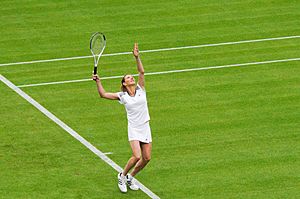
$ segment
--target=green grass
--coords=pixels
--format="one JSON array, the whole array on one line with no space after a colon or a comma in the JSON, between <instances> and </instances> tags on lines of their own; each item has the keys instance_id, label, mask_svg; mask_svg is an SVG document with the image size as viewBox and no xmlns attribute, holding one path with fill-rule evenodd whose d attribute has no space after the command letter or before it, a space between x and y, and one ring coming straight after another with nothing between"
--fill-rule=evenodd
<instances>
[{"instance_id":1,"label":"green grass","mask_svg":"<svg viewBox=\"0 0 300 199\"><path fill-rule=\"evenodd\" d=\"M243 67L147 76L146 83L153 139L153 151L151 163L136 177L161 198L299 198L300 168L300 133L299 113L300 103L300 72L299 61ZM57 1L28 1L21 3L1 2L0 23L4 29L0 33L0 63L89 55L88 43L91 33L99 30L106 33L108 41L105 53L124 52L130 51L134 41L139 41L141 50L265 38L295 35L300 35L300 3L296 1L205 1L142 1L136 2L128 1L79 1L68 3ZM1 112L0 135L0 198L148 198L142 191L120 194L116 184L116 172L72 137L1 82L0 86ZM118 102L99 99L94 82L85 82L21 88L27 93L103 152L114 152L108 156L123 168L131 154L127 139L127 126L125 110ZM150 72L292 58L300 57L299 45L300 39L285 40L142 54L142 59L146 72ZM88 78L92 70L92 59L76 60L0 67L0 73L17 85ZM100 76L112 76L136 72L135 63L131 55L101 57ZM107 91L119 91L120 79L102 80Z\"/></svg>"}]
</instances>

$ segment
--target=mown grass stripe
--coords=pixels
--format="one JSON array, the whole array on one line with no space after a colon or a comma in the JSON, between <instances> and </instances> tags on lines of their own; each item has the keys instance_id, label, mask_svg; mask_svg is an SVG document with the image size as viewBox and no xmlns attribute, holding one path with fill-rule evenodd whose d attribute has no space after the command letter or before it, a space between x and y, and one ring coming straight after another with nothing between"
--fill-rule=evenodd
<instances>
[{"instance_id":1,"label":"mown grass stripe","mask_svg":"<svg viewBox=\"0 0 300 199\"><path fill-rule=\"evenodd\" d=\"M268 41L282 40L300 38L300 35L296 35L292 36L287 36L272 38L257 39L251 40L246 40L231 42L226 42L211 44L205 44L189 46L185 46L168 48L164 48L148 50L143 50L139 52L143 53L159 52L166 51L171 51L176 50L189 49L200 48L217 46L232 45L247 43L252 43ZM70 60L83 59L90 58L93 56L91 55L87 56L79 56L64 58L58 58L42 60L26 61L22 62L6 63L0 64L0 66L24 65L27 64L43 63L48 62L63 61ZM105 54L102 55L103 57L108 56L115 56L131 54L133 52L121 52L117 53Z\"/></svg>"}]
</instances>

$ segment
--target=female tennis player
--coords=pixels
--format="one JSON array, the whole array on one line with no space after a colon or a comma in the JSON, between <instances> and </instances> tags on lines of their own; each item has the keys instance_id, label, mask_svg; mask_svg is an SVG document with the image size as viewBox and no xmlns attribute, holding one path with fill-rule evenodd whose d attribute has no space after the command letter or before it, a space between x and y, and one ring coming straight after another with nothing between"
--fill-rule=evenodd
<instances>
[{"instance_id":1,"label":"female tennis player","mask_svg":"<svg viewBox=\"0 0 300 199\"><path fill-rule=\"evenodd\" d=\"M133 177L139 172L147 165L151 158L152 141L151 132L149 124L150 117L149 115L146 96L144 78L144 70L139 54L138 45L136 42L134 45L133 54L136 60L137 65L137 69L139 73L137 85L134 78L132 75L125 75L122 79L121 84L121 88L122 92L114 93L110 93L105 91L101 83L100 79L98 75L93 75L93 80L95 80L97 85L98 92L102 98L113 100L119 100L119 104L120 103L124 105L127 113L128 125L128 138L132 151L132 156L128 161L122 173L118 173L118 185L121 192L127 192L127 188L126 184L133 190L138 190L139 188L134 182ZM130 174L129 172L133 168Z\"/></svg>"}]
</instances>

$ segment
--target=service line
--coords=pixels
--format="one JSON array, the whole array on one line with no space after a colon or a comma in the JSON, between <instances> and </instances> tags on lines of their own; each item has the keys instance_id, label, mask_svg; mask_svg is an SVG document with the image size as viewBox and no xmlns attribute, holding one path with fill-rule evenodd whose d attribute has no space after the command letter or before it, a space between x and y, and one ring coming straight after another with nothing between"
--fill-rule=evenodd
<instances>
[{"instance_id":1,"label":"service line","mask_svg":"<svg viewBox=\"0 0 300 199\"><path fill-rule=\"evenodd\" d=\"M153 72L145 73L145 75L155 75L166 74L175 73L186 72L195 71L206 70L224 68L238 67L242 67L254 65L258 65L274 63L290 62L295 61L299 61L300 59L300 58L289 58L289 59L269 60L265 61L253 62L234 64L224 65L214 66L204 67L194 68L175 70ZM31 87L40 86L51 85L60 84L71 83L80 82L91 81L91 79L80 79L76 80L71 80L61 81L49 82L33 84L22 85L16 86L20 88L23 87ZM117 76L103 77L100 79L111 79L122 78L123 76L124 75L119 75ZM139 74L134 74L135 77Z\"/></svg>"}]
</instances>

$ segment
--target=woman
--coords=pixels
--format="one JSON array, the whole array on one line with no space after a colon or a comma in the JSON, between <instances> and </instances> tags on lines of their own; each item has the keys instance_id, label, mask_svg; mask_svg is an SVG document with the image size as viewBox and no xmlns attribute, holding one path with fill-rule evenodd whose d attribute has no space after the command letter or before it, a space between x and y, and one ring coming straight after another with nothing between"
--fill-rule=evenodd
<instances>
[{"instance_id":1,"label":"woman","mask_svg":"<svg viewBox=\"0 0 300 199\"><path fill-rule=\"evenodd\" d=\"M98 88L98 92L102 98L114 100L119 100L119 104L120 103L124 105L127 113L128 125L128 137L129 141L132 151L132 156L128 161L123 171L118 174L118 185L121 192L127 192L127 188L126 184L133 190L137 190L140 188L133 182L133 177L147 165L151 158L152 141L151 132L149 124L150 117L149 115L146 96L144 78L144 69L141 60L139 56L138 44L136 42L134 45L133 54L136 60L138 72L139 72L137 85L133 76L131 75L126 75L122 78L121 85L122 92L114 93L110 93L105 91L98 76L99 75L93 75L93 80L95 80ZM129 171L133 168L132 172L130 174Z\"/></svg>"}]
</instances>

